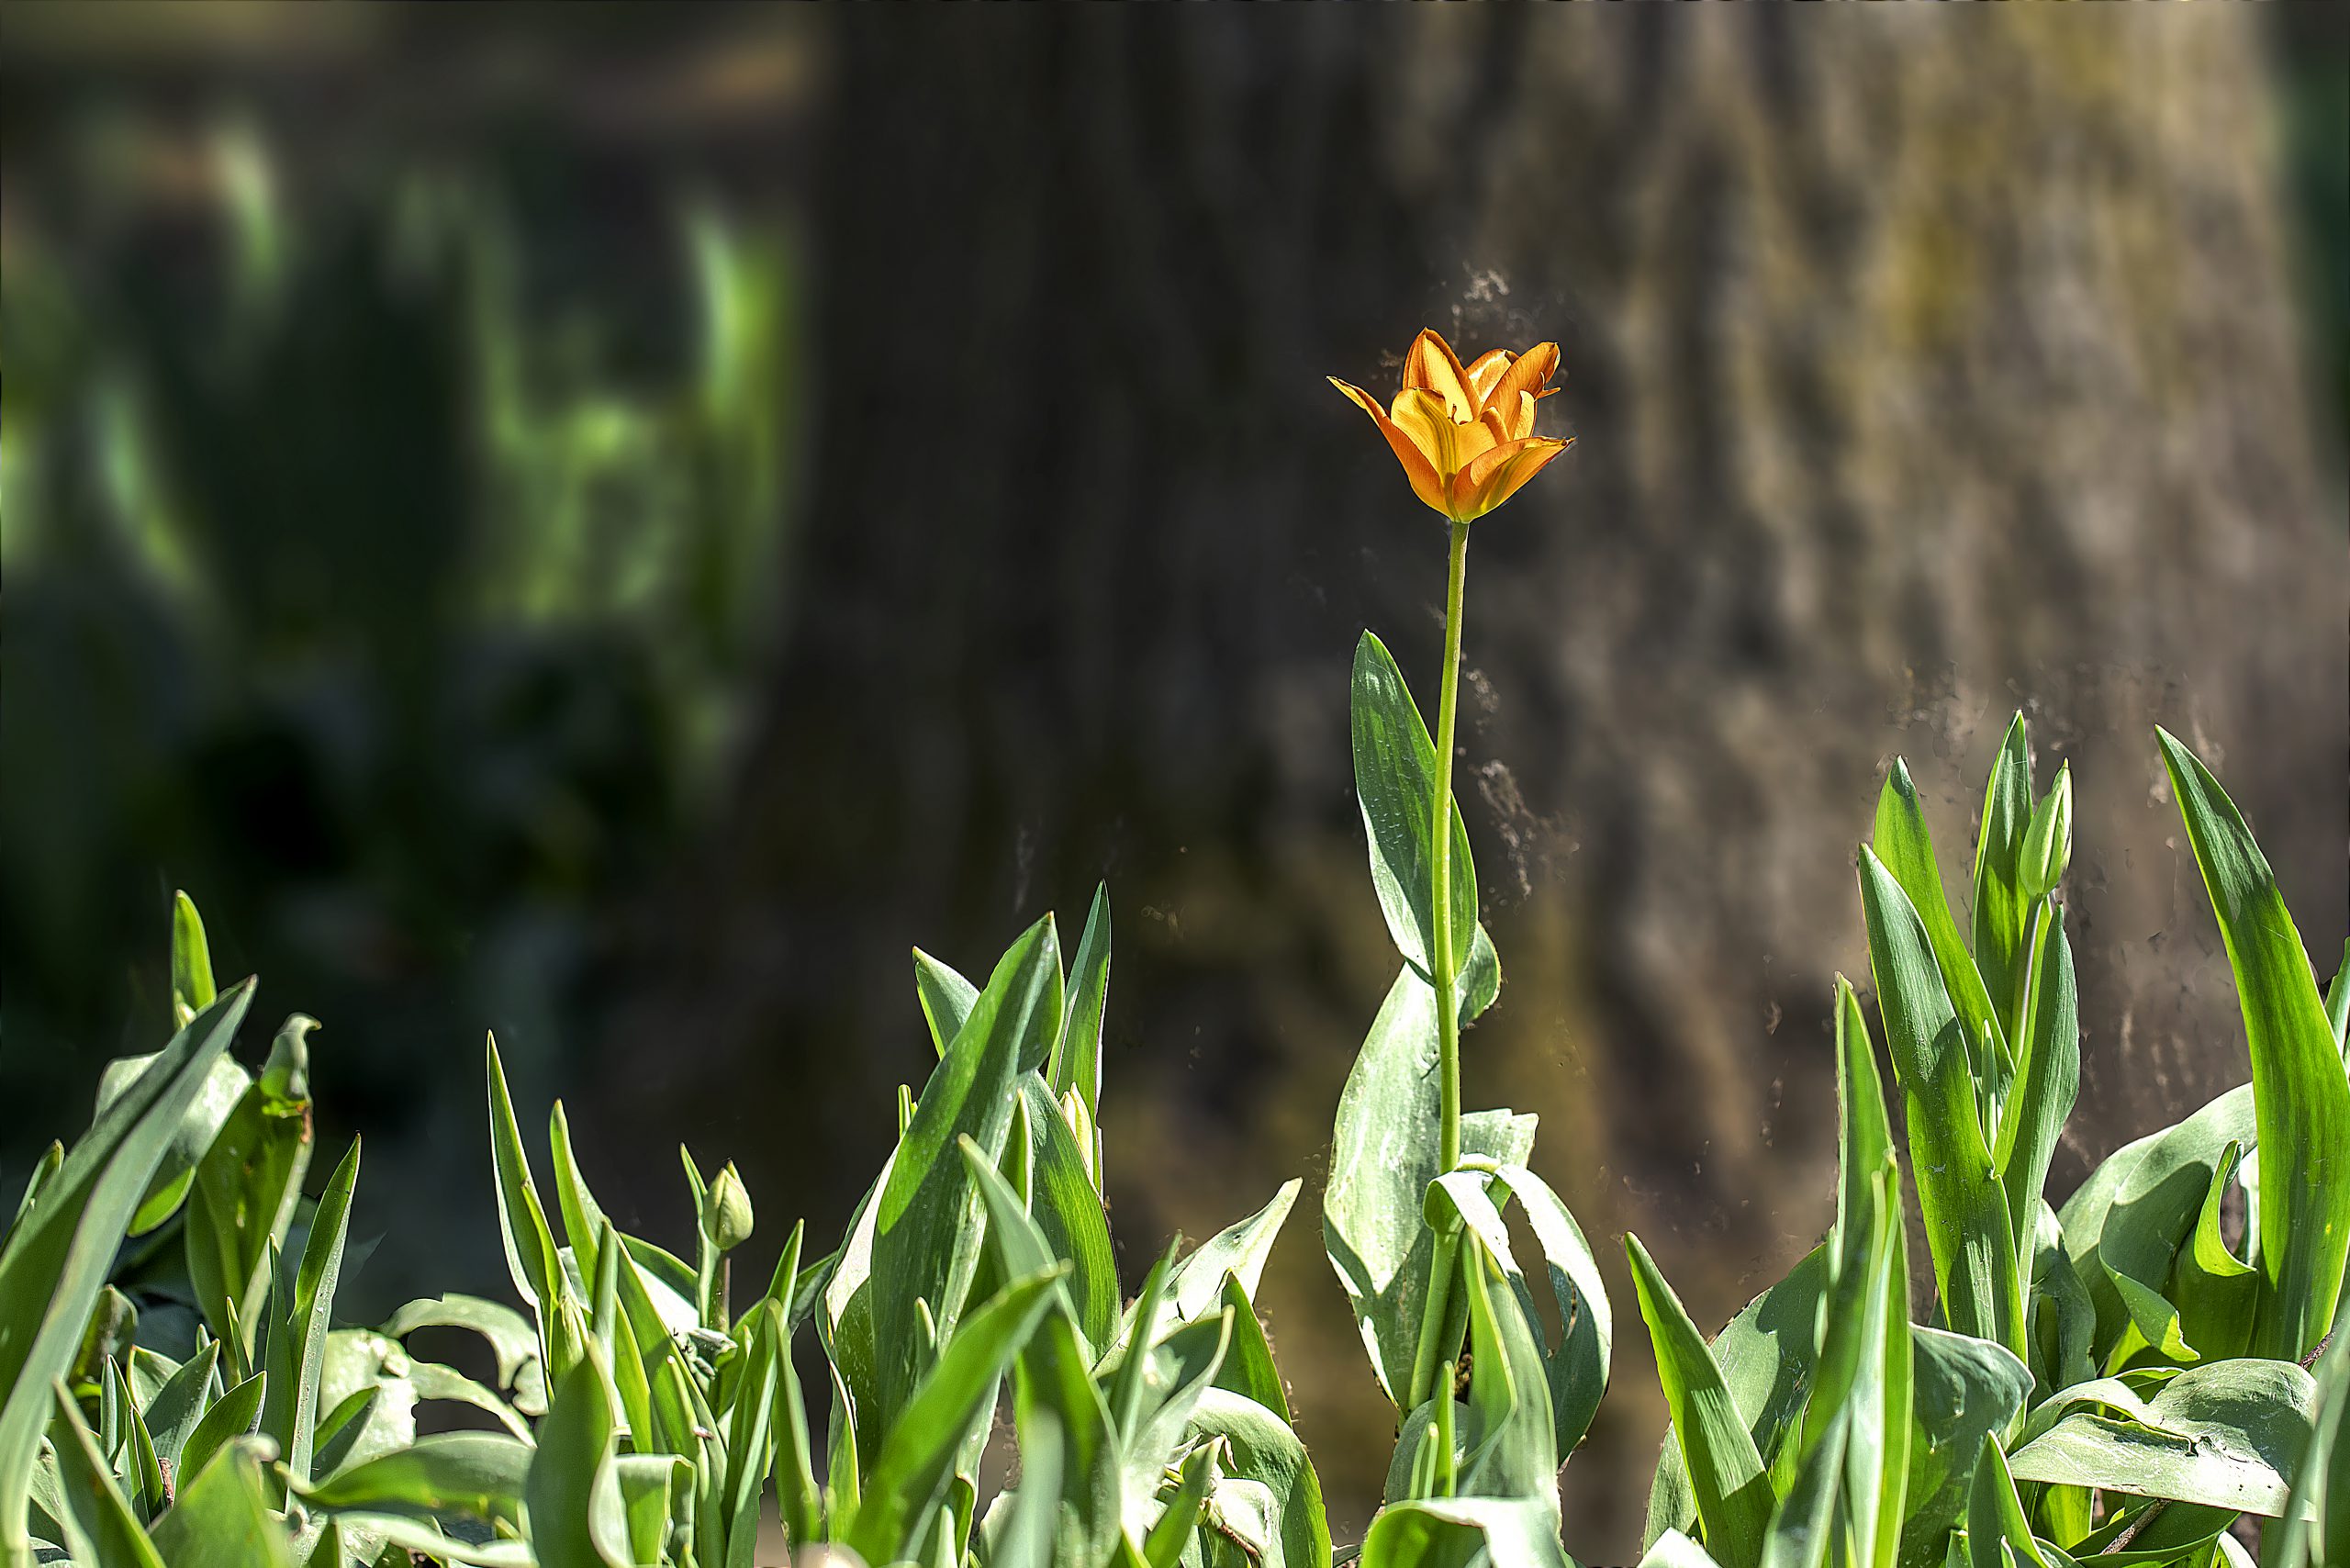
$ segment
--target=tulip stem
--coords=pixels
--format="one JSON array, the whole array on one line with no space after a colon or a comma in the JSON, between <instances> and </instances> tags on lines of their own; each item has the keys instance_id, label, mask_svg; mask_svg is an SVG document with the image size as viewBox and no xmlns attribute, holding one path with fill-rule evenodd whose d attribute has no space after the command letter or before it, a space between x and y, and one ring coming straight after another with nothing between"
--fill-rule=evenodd
<instances>
[{"instance_id":1,"label":"tulip stem","mask_svg":"<svg viewBox=\"0 0 2350 1568\"><path fill-rule=\"evenodd\" d=\"M1457 1167L1460 1154L1460 1027L1450 882L1452 801L1451 783L1455 741L1457 695L1469 522L1456 520L1451 524L1442 676L1436 741L1436 784L1431 842L1431 922L1434 951L1430 955L1430 974L1436 994L1441 1070L1440 1172L1449 1172Z\"/></svg>"}]
</instances>

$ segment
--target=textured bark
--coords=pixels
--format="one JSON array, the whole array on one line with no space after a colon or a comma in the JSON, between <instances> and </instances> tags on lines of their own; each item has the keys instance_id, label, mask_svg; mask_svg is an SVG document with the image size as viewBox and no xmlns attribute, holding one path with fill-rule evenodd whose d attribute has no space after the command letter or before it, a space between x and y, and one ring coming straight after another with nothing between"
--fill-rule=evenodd
<instances>
[{"instance_id":1,"label":"textured bark","mask_svg":"<svg viewBox=\"0 0 2350 1568\"><path fill-rule=\"evenodd\" d=\"M2204 751L2264 838L2326 973L2343 937L2345 558L2326 454L2312 450L2254 17L2237 10L1796 13L1772 8L844 16L820 246L823 364L817 468L778 698L722 847L664 919L671 982L643 998L620 1042L710 1039L655 1083L676 1104L821 1092L826 1114L799 1148L733 1150L817 1216L843 1215L890 1131L889 1086L926 1070L902 942L978 969L1042 908L1074 916L1104 872L1120 916L1107 1109L1117 1220L1135 1265L1175 1226L1198 1236L1325 1157L1336 1091L1394 964L1364 878L1345 745L1346 666L1358 626L1378 629L1427 696L1438 638L1443 534L1323 374L1378 386L1424 321L1470 348L1556 337L1567 381L1544 415L1578 447L1474 537L1461 764L1485 912L1511 983L1468 1044L1468 1101L1542 1112L1538 1158L1606 1257L1636 1225L1709 1326L1797 1257L1829 1221L1834 1117L1826 1032L1830 974L1867 975L1851 858L1889 757L1907 754L1934 815L1946 877L1963 898L1983 778L2009 711L2031 712L2042 784L2070 757L2080 793L2071 905L2087 1032L2082 1105L2055 1178L2248 1075L2223 958L2161 778L2149 726L2166 722ZM1388 1426L1303 1211L1263 1293L1343 1534L1374 1501ZM1617 1394L1564 1484L1577 1551L1628 1562L1662 1415L1628 1290L1618 1292Z\"/></svg>"}]
</instances>

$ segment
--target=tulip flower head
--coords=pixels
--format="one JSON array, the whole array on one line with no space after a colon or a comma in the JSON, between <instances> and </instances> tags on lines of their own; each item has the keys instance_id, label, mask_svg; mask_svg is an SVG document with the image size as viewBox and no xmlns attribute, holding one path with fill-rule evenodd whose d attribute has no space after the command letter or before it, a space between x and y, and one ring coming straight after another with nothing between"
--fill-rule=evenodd
<instances>
[{"instance_id":1,"label":"tulip flower head","mask_svg":"<svg viewBox=\"0 0 2350 1568\"><path fill-rule=\"evenodd\" d=\"M1569 442L1532 434L1537 401L1556 389L1546 386L1558 368L1559 352L1555 342L1543 342L1521 354L1493 349L1464 367L1442 335L1427 329L1415 340L1404 360L1402 387L1389 409L1348 382L1331 376L1330 383L1372 418L1405 471L1416 495L1427 506L1455 522L1469 522L1501 505L1569 445Z\"/></svg>"}]
</instances>

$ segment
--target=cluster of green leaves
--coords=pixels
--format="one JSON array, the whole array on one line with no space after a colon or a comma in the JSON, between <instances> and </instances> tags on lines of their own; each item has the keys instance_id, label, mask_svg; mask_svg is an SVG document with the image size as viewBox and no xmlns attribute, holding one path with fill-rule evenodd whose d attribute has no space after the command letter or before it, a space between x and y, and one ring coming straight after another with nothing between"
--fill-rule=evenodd
<instances>
[{"instance_id":1,"label":"cluster of green leaves","mask_svg":"<svg viewBox=\"0 0 2350 1568\"><path fill-rule=\"evenodd\" d=\"M1188 1255L1174 1246L1125 1299L1102 1198L1102 1042L1112 945L1105 891L1066 966L1050 915L1019 937L981 986L917 951L913 980L938 1060L921 1092L901 1090L898 1141L830 1257L808 1259L795 1226L766 1286L738 1310L730 1259L755 1227L742 1179L684 1159L698 1222L687 1253L620 1231L592 1193L559 1103L549 1113L543 1187L492 1043L486 1073L498 1214L520 1307L456 1294L410 1303L374 1327L333 1322L360 1159L355 1143L312 1197L308 1018L288 1018L256 1073L230 1054L254 983L217 993L202 923L185 897L173 912L173 1040L106 1070L91 1129L38 1167L0 1251L0 1562L143 1568L388 1568L420 1560L490 1568L749 1568L767 1518L810 1559L960 1568L1329 1568L1324 1503L1253 1299L1299 1183ZM2043 1568L2248 1563L2230 1527L2266 1518L2263 1568L2322 1568L2350 1549L2350 1335L2338 1335L2350 1226L2349 980L2323 997L2252 834L2200 761L2165 734L2164 760L2234 970L2253 1081L2109 1157L2058 1210L2042 1192L2078 1081L2080 1031L2059 886L2071 851L2069 778L2036 796L2020 718L1991 774L1967 934L1951 913L1914 787L1897 763L1858 863L1876 1006L1900 1136L1860 993L1835 987L1841 1171L1826 1240L1708 1341L1636 1238L1626 1248L1673 1422L1650 1495L1648 1562L1659 1568ZM1590 1248L1562 1201L1529 1167L1535 1119L1499 1109L1463 1116L1456 1164L1441 1169L1438 1005L1470 1022L1496 1000L1500 978L1457 812L1452 817L1453 996L1436 995L1430 861L1439 791L1429 735L1384 647L1366 636L1355 662L1352 735L1372 873L1401 964L1340 1099L1323 1238L1399 1427L1382 1506L1358 1551L1363 1568L1565 1565L1556 1481L1606 1391L1613 1317ZM1912 1312L1903 1142L1935 1281L1930 1312ZM491 1380L422 1357L410 1336L456 1328L480 1337Z\"/></svg>"},{"instance_id":2,"label":"cluster of green leaves","mask_svg":"<svg viewBox=\"0 0 2350 1568\"><path fill-rule=\"evenodd\" d=\"M216 998L202 926L184 897L175 910L173 987L183 1026L164 1051L111 1067L90 1133L40 1165L0 1252L0 1561L158 1568L441 1562L496 1568L748 1568L769 1509L794 1549L823 1545L854 1561L1023 1568L1073 1562L1144 1568L1331 1561L1319 1486L1251 1297L1299 1184L1188 1255L1170 1248L1133 1303L1123 1302L1102 1194L1098 1113L1112 924L1103 892L1066 972L1049 915L1020 937L982 988L917 952L915 987L939 1059L920 1095L901 1092L899 1141L832 1257L806 1260L796 1226L765 1290L736 1312L728 1255L753 1233L754 1209L737 1172L684 1163L699 1220L690 1258L618 1230L588 1185L559 1102L549 1115L544 1198L492 1042L487 1057L490 1140L505 1253L522 1309L458 1294L409 1303L375 1328L331 1324L360 1158L354 1145L315 1201L301 1195L311 1148L305 1017L289 1019L257 1077L229 1055L253 982ZM414 1352L408 1336L449 1327L478 1334L498 1368L494 1387ZM1018 1479L986 1497L980 1470L1005 1389L1010 1389ZM793 1355L803 1327L828 1370L814 1423ZM424 1401L471 1406L474 1429L418 1433Z\"/></svg>"},{"instance_id":3,"label":"cluster of green leaves","mask_svg":"<svg viewBox=\"0 0 2350 1568\"><path fill-rule=\"evenodd\" d=\"M1674 1424L1650 1497L1649 1537L1657 1551L1684 1561L1693 1540L1724 1568L2100 1562L2197 1567L2251 1560L2229 1529L2244 1516L2269 1519L2264 1562L2305 1568L2350 1551L2350 1485L2339 1477L2350 1358L2337 1343L2315 1379L2308 1370L2338 1320L2350 1230L2350 1083L2343 1048L2350 980L2339 972L2325 1002L2266 862L2241 816L2199 758L2165 733L2163 760L2229 954L2250 1048L2252 1082L2108 1158L2059 1210L2042 1195L2052 1152L2078 1086L2080 1043L2073 962L2054 890L2070 857L2070 778L2035 798L2025 724L2017 717L1991 773L1977 847L1971 935L1951 914L1916 790L1897 760L1858 862L1874 991L1936 1287L1930 1317L1913 1321L1895 1137L1862 1005L1840 978L1835 1000L1841 1119L1837 1222L1825 1242L1707 1343L1635 1239L1628 1251Z\"/></svg>"}]
</instances>

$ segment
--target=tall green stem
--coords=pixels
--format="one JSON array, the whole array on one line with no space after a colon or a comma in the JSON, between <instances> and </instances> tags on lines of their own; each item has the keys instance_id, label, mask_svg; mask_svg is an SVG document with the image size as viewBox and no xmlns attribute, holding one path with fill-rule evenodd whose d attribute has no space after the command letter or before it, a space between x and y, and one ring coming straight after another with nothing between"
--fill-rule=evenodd
<instances>
[{"instance_id":1,"label":"tall green stem","mask_svg":"<svg viewBox=\"0 0 2350 1568\"><path fill-rule=\"evenodd\" d=\"M1448 1173L1458 1165L1460 1153L1460 1027L1450 898L1451 824L1451 783L1455 741L1456 704L1469 523L1456 521L1451 525L1442 676L1435 746L1437 768L1431 842L1431 900L1433 946L1429 966L1436 993L1441 1062L1440 1169Z\"/></svg>"}]
</instances>

